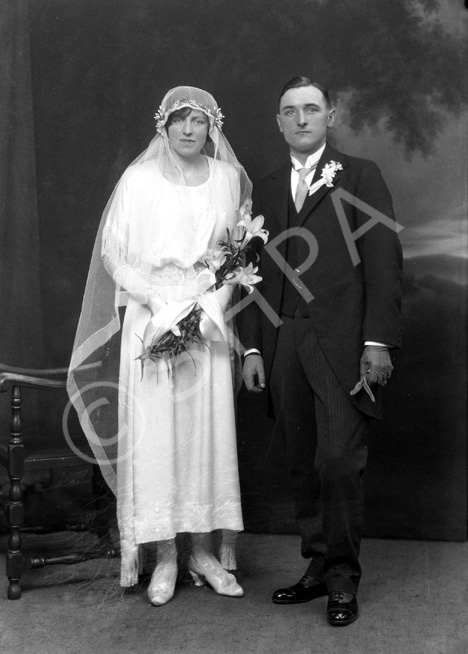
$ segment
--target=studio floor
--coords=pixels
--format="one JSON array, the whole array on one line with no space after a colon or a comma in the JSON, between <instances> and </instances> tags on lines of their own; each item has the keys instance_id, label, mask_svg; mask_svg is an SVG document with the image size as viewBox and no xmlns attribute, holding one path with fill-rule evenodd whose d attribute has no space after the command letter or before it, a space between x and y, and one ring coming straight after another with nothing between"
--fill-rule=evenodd
<instances>
[{"instance_id":1,"label":"studio floor","mask_svg":"<svg viewBox=\"0 0 468 654\"><path fill-rule=\"evenodd\" d=\"M296 582L306 567L299 555L298 536L250 534L239 535L237 576L246 593L242 600L218 596L211 589L195 587L187 579L179 582L173 600L163 607L153 607L147 602L145 582L135 594L124 594L119 588L119 559L89 561L72 566L53 566L26 572L23 581L23 597L17 601L6 600L7 582L3 576L0 581L0 654L85 654L98 652L104 654L171 654L180 653L199 654L466 654L468 647L468 543L456 543L365 539L362 546L363 580L360 592L360 620L345 628L332 628L325 621L326 597L301 605L277 606L270 601L274 588ZM74 538L79 547L88 547L90 535L57 533L52 535L25 535L25 547L49 552L69 546ZM4 536L1 540L2 569L6 540Z\"/></svg>"}]
</instances>

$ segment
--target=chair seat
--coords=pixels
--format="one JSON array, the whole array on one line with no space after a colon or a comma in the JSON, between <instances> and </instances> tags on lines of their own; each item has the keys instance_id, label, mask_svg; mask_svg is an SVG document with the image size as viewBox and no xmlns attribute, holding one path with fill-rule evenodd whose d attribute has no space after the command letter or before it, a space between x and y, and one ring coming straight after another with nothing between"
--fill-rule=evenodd
<instances>
[{"instance_id":1,"label":"chair seat","mask_svg":"<svg viewBox=\"0 0 468 654\"><path fill-rule=\"evenodd\" d=\"M89 462L84 460L79 455L72 452L66 447L61 448L45 448L41 450L28 453L26 448L24 460L24 471L61 467L69 467L89 465ZM8 460L8 449L5 445L0 445L0 464L6 468Z\"/></svg>"},{"instance_id":2,"label":"chair seat","mask_svg":"<svg viewBox=\"0 0 468 654\"><path fill-rule=\"evenodd\" d=\"M74 443L87 458L83 458L76 453L64 442L63 446L57 445L51 447L46 444L57 440L52 436L48 439L46 435L42 435L38 438L36 433L34 438L29 439L27 433L23 433L24 455L24 471L28 470L61 467L85 466L90 464L94 458L93 454L86 440L83 435L78 439L73 438ZM7 469L8 457L8 443L2 442L0 445L0 464Z\"/></svg>"},{"instance_id":3,"label":"chair seat","mask_svg":"<svg viewBox=\"0 0 468 654\"><path fill-rule=\"evenodd\" d=\"M32 388L48 393L52 388L57 402L66 401L64 368L43 370L14 368L0 364L0 394L11 388L10 399L11 417L9 439L1 433L0 444L0 464L6 467L10 481L5 514L9 530L7 557L8 598L14 600L21 598L20 580L26 567L35 568L47 565L76 563L92 558L116 556L120 553L113 546L110 524L110 513L115 514L112 495L103 478L81 427L73 422L67 424L67 432L60 430L55 433L39 426L31 428L34 423L41 424L42 420L28 420L23 431L22 406ZM32 557L23 555L21 533L24 529L25 511L22 480L26 471L90 466L94 467L91 482L94 499L94 517L88 524L84 524L85 529L94 532L100 542L97 551L60 556ZM47 412L47 424L54 424L55 401ZM32 528L37 533L50 531L51 525L39 525ZM82 367L91 370L102 365L99 361ZM58 486L54 485L48 494L48 499L52 498ZM54 520L58 515L58 509L53 505ZM65 474L68 482L71 476L68 470ZM23 388L30 389L23 396ZM62 411L60 403L59 416Z\"/></svg>"}]
</instances>

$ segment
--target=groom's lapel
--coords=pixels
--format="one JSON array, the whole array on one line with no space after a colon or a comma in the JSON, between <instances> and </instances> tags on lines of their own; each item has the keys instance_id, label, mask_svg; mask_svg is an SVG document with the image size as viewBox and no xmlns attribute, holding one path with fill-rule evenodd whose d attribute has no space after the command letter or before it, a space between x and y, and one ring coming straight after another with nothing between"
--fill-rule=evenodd
<instances>
[{"instance_id":1,"label":"groom's lapel","mask_svg":"<svg viewBox=\"0 0 468 654\"><path fill-rule=\"evenodd\" d=\"M329 187L324 184L316 191L312 195L308 195L306 199L299 215L299 224L302 225L319 202L331 191L336 187L341 171L337 170L333 182L333 187ZM327 144L318 163L312 184L320 180L321 179L322 171L326 164L333 160L338 163L342 163L340 160L341 154L337 151Z\"/></svg>"},{"instance_id":2,"label":"groom's lapel","mask_svg":"<svg viewBox=\"0 0 468 654\"><path fill-rule=\"evenodd\" d=\"M279 224L282 231L288 229L288 204L290 188L291 168L290 162L289 163L272 175L271 196L272 212Z\"/></svg>"}]
</instances>

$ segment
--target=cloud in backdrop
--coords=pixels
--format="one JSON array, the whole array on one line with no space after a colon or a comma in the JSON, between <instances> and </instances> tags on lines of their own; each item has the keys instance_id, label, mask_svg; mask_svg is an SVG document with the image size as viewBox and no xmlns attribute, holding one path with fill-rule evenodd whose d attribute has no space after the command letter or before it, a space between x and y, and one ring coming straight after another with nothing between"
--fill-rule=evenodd
<instances>
[{"instance_id":1,"label":"cloud in backdrop","mask_svg":"<svg viewBox=\"0 0 468 654\"><path fill-rule=\"evenodd\" d=\"M377 125L375 129L364 128L357 133L351 131L346 122L346 101L338 103L338 112L342 113L336 129L336 141L343 150L351 154L370 158L378 162L393 196L398 220L405 228L400 234L406 258L433 255L443 255L447 257L468 257L467 218L467 197L468 175L466 155L467 151L468 115L465 111L460 117L447 116L444 128L432 145L433 153L427 157L416 154L408 161L404 147L394 141L392 135Z\"/></svg>"}]
</instances>

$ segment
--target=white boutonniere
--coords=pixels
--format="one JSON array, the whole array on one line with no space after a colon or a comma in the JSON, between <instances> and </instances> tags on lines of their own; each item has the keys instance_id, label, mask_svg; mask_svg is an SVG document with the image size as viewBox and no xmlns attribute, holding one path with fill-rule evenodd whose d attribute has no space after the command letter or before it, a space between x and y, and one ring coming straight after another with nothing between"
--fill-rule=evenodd
<instances>
[{"instance_id":1,"label":"white boutonniere","mask_svg":"<svg viewBox=\"0 0 468 654\"><path fill-rule=\"evenodd\" d=\"M309 195L311 195L317 191L321 186L325 185L328 187L333 187L333 180L338 170L343 170L342 163L331 160L330 162L326 164L322 170L321 177L318 181L312 184L309 190Z\"/></svg>"}]
</instances>

